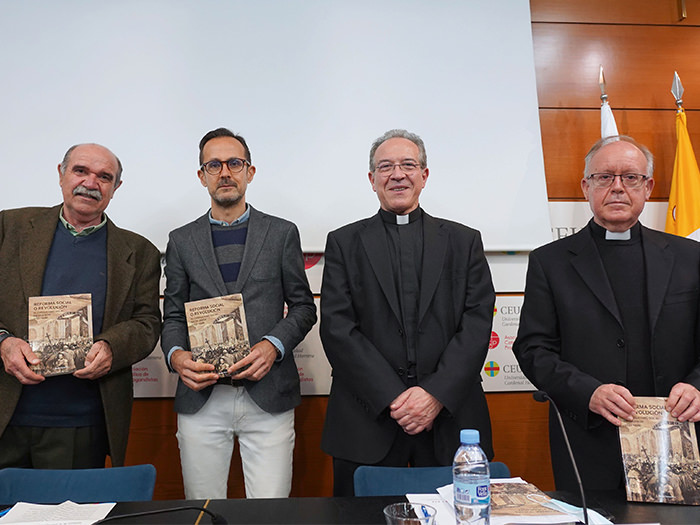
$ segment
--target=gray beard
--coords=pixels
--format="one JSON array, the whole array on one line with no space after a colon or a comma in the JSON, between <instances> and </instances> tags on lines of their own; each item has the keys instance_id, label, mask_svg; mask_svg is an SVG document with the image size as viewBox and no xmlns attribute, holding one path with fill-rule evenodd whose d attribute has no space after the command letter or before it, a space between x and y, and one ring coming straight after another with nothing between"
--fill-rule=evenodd
<instances>
[{"instance_id":1,"label":"gray beard","mask_svg":"<svg viewBox=\"0 0 700 525\"><path fill-rule=\"evenodd\" d=\"M244 195L240 195L234 198L220 198L215 196L211 198L216 204L223 208L230 208L236 206L242 199Z\"/></svg>"}]
</instances>

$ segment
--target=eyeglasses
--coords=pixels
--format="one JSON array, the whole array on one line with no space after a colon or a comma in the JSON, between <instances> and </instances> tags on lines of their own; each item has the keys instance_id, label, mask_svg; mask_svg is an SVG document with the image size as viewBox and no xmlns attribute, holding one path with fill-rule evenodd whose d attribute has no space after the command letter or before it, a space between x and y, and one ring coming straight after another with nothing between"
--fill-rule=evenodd
<instances>
[{"instance_id":1,"label":"eyeglasses","mask_svg":"<svg viewBox=\"0 0 700 525\"><path fill-rule=\"evenodd\" d=\"M237 173L241 171L246 164L250 164L247 160L236 158L231 158L225 161L212 160L202 164L200 168L205 170L208 173L212 175L217 175L221 173L224 164L227 165L228 169L231 173Z\"/></svg>"},{"instance_id":2,"label":"eyeglasses","mask_svg":"<svg viewBox=\"0 0 700 525\"><path fill-rule=\"evenodd\" d=\"M593 187L600 188L607 188L613 185L615 178L619 177L623 186L627 188L639 188L649 177L643 174L631 173L616 174L610 173L595 173L588 176L587 179Z\"/></svg>"},{"instance_id":3,"label":"eyeglasses","mask_svg":"<svg viewBox=\"0 0 700 525\"><path fill-rule=\"evenodd\" d=\"M410 174L418 170L421 166L417 163L413 161L404 161L400 163L382 162L376 166L375 171L383 175L387 175L393 172L395 167L399 166L400 170L405 174Z\"/></svg>"}]
</instances>

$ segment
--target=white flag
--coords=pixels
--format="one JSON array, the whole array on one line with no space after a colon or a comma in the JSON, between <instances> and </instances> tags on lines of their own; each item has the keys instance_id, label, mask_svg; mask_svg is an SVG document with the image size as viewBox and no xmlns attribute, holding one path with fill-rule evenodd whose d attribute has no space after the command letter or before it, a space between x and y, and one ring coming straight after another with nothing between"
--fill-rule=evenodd
<instances>
[{"instance_id":1,"label":"white flag","mask_svg":"<svg viewBox=\"0 0 700 525\"><path fill-rule=\"evenodd\" d=\"M615 136L619 134L617 128L613 114L610 106L607 100L602 103L601 110L601 139L610 136Z\"/></svg>"}]
</instances>

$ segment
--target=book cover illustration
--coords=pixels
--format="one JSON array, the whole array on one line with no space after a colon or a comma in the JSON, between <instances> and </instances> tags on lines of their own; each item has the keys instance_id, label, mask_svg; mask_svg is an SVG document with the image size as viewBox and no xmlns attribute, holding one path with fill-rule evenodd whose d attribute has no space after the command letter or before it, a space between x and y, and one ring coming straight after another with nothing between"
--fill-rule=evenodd
<instances>
[{"instance_id":1,"label":"book cover illustration","mask_svg":"<svg viewBox=\"0 0 700 525\"><path fill-rule=\"evenodd\" d=\"M71 295L30 297L28 310L29 344L42 363L29 367L35 372L46 377L71 373L85 366L85 358L93 343L91 294L77 294Z\"/></svg>"},{"instance_id":2,"label":"book cover illustration","mask_svg":"<svg viewBox=\"0 0 700 525\"><path fill-rule=\"evenodd\" d=\"M555 510L551 507L546 506L551 500L551 498L531 483L505 483L493 482L491 485L491 517L502 516L561 516L563 520L567 515L563 512Z\"/></svg>"},{"instance_id":3,"label":"book cover illustration","mask_svg":"<svg viewBox=\"0 0 700 525\"><path fill-rule=\"evenodd\" d=\"M639 502L700 505L700 458L696 436L695 424L687 422L680 422L665 410L666 398L654 397L636 397L636 415L631 422L623 420L619 432L626 485L627 501Z\"/></svg>"},{"instance_id":4,"label":"book cover illustration","mask_svg":"<svg viewBox=\"0 0 700 525\"><path fill-rule=\"evenodd\" d=\"M215 372L222 376L226 376L228 368L249 354L250 347L242 295L238 293L220 297L184 303L191 351L194 361L213 364L215 368Z\"/></svg>"}]
</instances>

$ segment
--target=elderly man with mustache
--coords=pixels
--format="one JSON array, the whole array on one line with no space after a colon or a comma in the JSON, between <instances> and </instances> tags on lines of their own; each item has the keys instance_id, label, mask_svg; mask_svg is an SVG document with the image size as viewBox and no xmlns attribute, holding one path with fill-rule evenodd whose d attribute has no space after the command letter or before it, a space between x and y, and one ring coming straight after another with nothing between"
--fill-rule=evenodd
<instances>
[{"instance_id":1,"label":"elderly man with mustache","mask_svg":"<svg viewBox=\"0 0 700 525\"><path fill-rule=\"evenodd\" d=\"M58 167L63 203L51 208L33 207L0 211L0 355L5 373L0 375L0 467L51 468L103 468L108 453L114 466L124 465L133 395L131 365L147 356L157 343L160 324L159 297L160 255L157 249L143 237L115 226L104 213L117 188L121 185L122 164L111 151L97 144L80 144L69 148ZM71 374L45 377L31 369L40 362L28 343L28 301L29 297L80 294L90 293L94 342L86 356L84 366Z\"/></svg>"}]
</instances>

